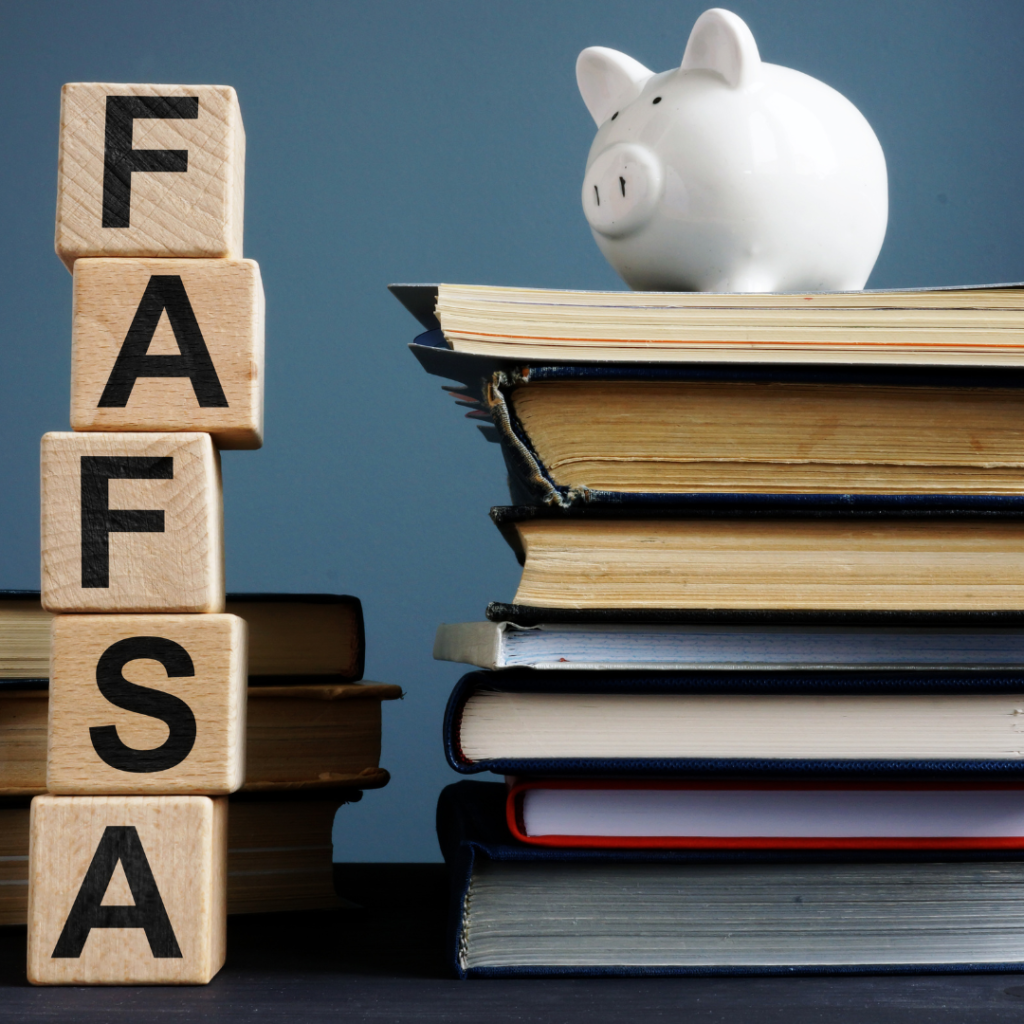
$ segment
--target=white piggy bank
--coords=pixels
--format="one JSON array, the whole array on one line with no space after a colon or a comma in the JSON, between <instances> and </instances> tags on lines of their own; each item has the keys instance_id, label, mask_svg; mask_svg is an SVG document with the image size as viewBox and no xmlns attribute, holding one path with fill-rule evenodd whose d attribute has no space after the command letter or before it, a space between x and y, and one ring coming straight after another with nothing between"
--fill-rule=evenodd
<instances>
[{"instance_id":1,"label":"white piggy bank","mask_svg":"<svg viewBox=\"0 0 1024 1024\"><path fill-rule=\"evenodd\" d=\"M750 29L736 14L711 8L695 22L680 67L657 75L626 55L603 47L588 47L577 59L577 78L581 94L599 129L589 154L582 194L584 211L600 249L628 285L633 289L755 292L856 290L863 288L878 255L886 229L888 207L886 163L877 138L864 117L846 98L825 84L798 71L762 62Z\"/></svg>"}]
</instances>

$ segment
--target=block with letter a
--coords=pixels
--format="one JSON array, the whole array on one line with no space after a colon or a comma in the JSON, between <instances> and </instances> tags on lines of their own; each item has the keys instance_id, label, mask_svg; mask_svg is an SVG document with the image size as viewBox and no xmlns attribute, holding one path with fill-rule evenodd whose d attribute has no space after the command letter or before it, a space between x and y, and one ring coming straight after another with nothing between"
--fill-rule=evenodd
<instances>
[{"instance_id":1,"label":"block with letter a","mask_svg":"<svg viewBox=\"0 0 1024 1024\"><path fill-rule=\"evenodd\" d=\"M75 797L46 795L33 799L30 825L28 935L28 979L35 984L204 984L224 965L226 934L227 799L191 796L109 796Z\"/></svg>"},{"instance_id":2,"label":"block with letter a","mask_svg":"<svg viewBox=\"0 0 1024 1024\"><path fill-rule=\"evenodd\" d=\"M75 431L201 431L211 433L219 448L259 448L263 440L264 298L258 264L250 260L86 258L75 262L72 337L72 384L71 425Z\"/></svg>"},{"instance_id":3,"label":"block with letter a","mask_svg":"<svg viewBox=\"0 0 1024 1024\"><path fill-rule=\"evenodd\" d=\"M60 257L70 269L77 258L111 256L240 258L242 254L245 137L236 93L231 87L94 83L68 83L62 91L55 248Z\"/></svg>"},{"instance_id":4,"label":"block with letter a","mask_svg":"<svg viewBox=\"0 0 1024 1024\"><path fill-rule=\"evenodd\" d=\"M58 794L228 794L240 788L244 779L247 632L245 620L231 614L203 615L59 615L52 620L47 789Z\"/></svg>"},{"instance_id":5,"label":"block with letter a","mask_svg":"<svg viewBox=\"0 0 1024 1024\"><path fill-rule=\"evenodd\" d=\"M41 458L42 605L52 612L147 612L190 613L223 611L224 599L221 479L218 453L208 433L86 433L52 432L43 436Z\"/></svg>"}]
</instances>

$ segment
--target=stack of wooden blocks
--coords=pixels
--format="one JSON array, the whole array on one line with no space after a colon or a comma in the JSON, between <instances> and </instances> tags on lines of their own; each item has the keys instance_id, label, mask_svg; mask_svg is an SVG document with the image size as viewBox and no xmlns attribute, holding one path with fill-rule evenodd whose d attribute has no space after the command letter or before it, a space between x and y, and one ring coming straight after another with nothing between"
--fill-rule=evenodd
<instances>
[{"instance_id":1,"label":"stack of wooden blocks","mask_svg":"<svg viewBox=\"0 0 1024 1024\"><path fill-rule=\"evenodd\" d=\"M53 618L46 795L34 798L31 815L28 976L39 984L207 983L225 962L227 795L241 787L245 775L246 623L224 610L220 448L259 448L262 442L264 303L258 264L242 258L245 137L237 97L232 88L75 83L63 87L55 249L73 274L71 432L48 433L42 440L42 602Z\"/></svg>"}]
</instances>

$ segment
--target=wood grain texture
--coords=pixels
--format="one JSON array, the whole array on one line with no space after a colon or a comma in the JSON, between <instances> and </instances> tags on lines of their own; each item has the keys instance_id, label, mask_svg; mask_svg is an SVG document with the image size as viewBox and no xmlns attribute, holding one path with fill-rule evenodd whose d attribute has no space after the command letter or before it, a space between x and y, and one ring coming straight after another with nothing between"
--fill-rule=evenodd
<instances>
[{"instance_id":1,"label":"wood grain texture","mask_svg":"<svg viewBox=\"0 0 1024 1024\"><path fill-rule=\"evenodd\" d=\"M61 794L228 794L241 787L245 774L247 623L232 614L203 615L67 615L54 617L50 682L47 790ZM170 677L167 667L152 658L131 659L118 673L128 682L170 694L185 702L194 719L194 741L184 758L169 767L140 771L129 754L130 769L122 769L103 759L89 729L115 726L118 741L135 751L152 751L170 740L170 728L163 719L116 706L99 689L101 658L117 643L152 637L170 641L186 651L194 674Z\"/></svg>"},{"instance_id":2,"label":"wood grain texture","mask_svg":"<svg viewBox=\"0 0 1024 1024\"><path fill-rule=\"evenodd\" d=\"M245 914L351 906L350 902L334 895L332 827L338 806L351 800L351 794L324 793L315 799L245 798L229 800L227 866L227 914ZM29 860L29 801L22 806L0 806L0 926L23 925L27 922Z\"/></svg>"},{"instance_id":3,"label":"wood grain texture","mask_svg":"<svg viewBox=\"0 0 1024 1024\"><path fill-rule=\"evenodd\" d=\"M400 699L403 690L396 685L367 682L358 684L248 687L244 791L277 791L337 788L342 785L360 789L378 788L388 783L390 774L379 766L381 731L381 701ZM0 695L0 797L41 794L46 788L48 692L1 690Z\"/></svg>"},{"instance_id":4,"label":"wood grain texture","mask_svg":"<svg viewBox=\"0 0 1024 1024\"><path fill-rule=\"evenodd\" d=\"M231 87L100 83L68 83L62 90L55 249L69 269L79 257L180 257L241 258L243 230L245 137L237 96ZM136 118L132 124L131 145L135 151L187 151L187 171L136 171L130 174L130 219L128 227L103 227L104 166L108 96L145 97L197 97L198 109L196 118Z\"/></svg>"},{"instance_id":5,"label":"wood grain texture","mask_svg":"<svg viewBox=\"0 0 1024 1024\"><path fill-rule=\"evenodd\" d=\"M226 935L227 798L167 796L126 797L112 796L86 797L44 796L33 799L30 828L28 930L28 979L34 984L205 984L224 964ZM52 956L107 828L135 828L181 956L154 956L146 931L138 927L92 927L78 956ZM102 902L108 906L131 906L124 866L119 861Z\"/></svg>"},{"instance_id":6,"label":"wood grain texture","mask_svg":"<svg viewBox=\"0 0 1024 1024\"><path fill-rule=\"evenodd\" d=\"M76 431L208 431L219 448L260 448L263 432L264 352L264 295L258 264L253 260L135 259L80 259L74 265L72 348L71 427ZM179 278L227 406L203 405L189 376L138 377L123 408L100 404L114 368L153 279ZM146 356L183 356L169 313L162 311Z\"/></svg>"},{"instance_id":7,"label":"wood grain texture","mask_svg":"<svg viewBox=\"0 0 1024 1024\"><path fill-rule=\"evenodd\" d=\"M219 456L208 433L83 433L55 432L44 435L42 442L42 606L52 612L221 612L224 606L222 499ZM173 460L170 479L151 478L111 479L108 483L108 505L111 510L163 510L163 532L109 532L109 575L106 585L83 586L82 502L84 457ZM147 472L146 463L133 464L133 472Z\"/></svg>"}]
</instances>

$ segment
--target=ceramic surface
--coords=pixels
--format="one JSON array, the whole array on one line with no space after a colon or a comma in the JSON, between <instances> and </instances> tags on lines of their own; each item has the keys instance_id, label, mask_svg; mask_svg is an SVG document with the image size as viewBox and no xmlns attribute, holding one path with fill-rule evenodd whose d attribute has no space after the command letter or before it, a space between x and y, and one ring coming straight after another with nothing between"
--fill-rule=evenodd
<instances>
[{"instance_id":1,"label":"ceramic surface","mask_svg":"<svg viewBox=\"0 0 1024 1024\"><path fill-rule=\"evenodd\" d=\"M802 72L762 62L752 32L738 16L719 8L701 14L694 26L680 67L657 75L623 53L602 47L587 48L577 59L577 78L583 99L599 128L589 155L582 193L584 211L600 250L632 289L759 292L863 289L883 243L888 213L887 178L884 156L874 132L856 107L835 90Z\"/></svg>"}]
</instances>

